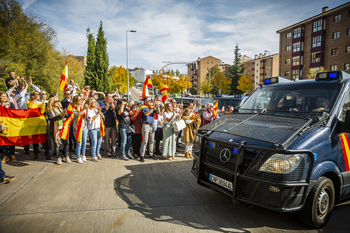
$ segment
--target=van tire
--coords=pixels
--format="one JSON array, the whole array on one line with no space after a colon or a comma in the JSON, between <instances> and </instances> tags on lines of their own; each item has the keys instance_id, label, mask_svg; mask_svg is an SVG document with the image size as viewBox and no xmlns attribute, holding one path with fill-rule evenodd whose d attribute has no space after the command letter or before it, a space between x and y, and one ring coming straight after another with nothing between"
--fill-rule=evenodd
<instances>
[{"instance_id":1,"label":"van tire","mask_svg":"<svg viewBox=\"0 0 350 233\"><path fill-rule=\"evenodd\" d=\"M326 177L320 177L317 181L308 195L306 202L302 210L298 211L298 215L301 220L310 226L317 229L325 225L328 221L331 215L334 206L335 200L335 193L333 181Z\"/></svg>"}]
</instances>

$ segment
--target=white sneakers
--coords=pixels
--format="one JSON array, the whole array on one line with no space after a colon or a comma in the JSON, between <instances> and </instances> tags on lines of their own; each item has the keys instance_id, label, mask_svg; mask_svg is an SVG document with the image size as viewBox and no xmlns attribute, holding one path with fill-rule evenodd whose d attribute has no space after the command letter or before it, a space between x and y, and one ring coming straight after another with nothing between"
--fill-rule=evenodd
<instances>
[{"instance_id":1,"label":"white sneakers","mask_svg":"<svg viewBox=\"0 0 350 233\"><path fill-rule=\"evenodd\" d=\"M57 164L60 165L62 165L62 159L60 158L57 159Z\"/></svg>"},{"instance_id":2,"label":"white sneakers","mask_svg":"<svg viewBox=\"0 0 350 233\"><path fill-rule=\"evenodd\" d=\"M78 163L82 164L83 162L83 160L80 156L77 160Z\"/></svg>"},{"instance_id":3,"label":"white sneakers","mask_svg":"<svg viewBox=\"0 0 350 233\"><path fill-rule=\"evenodd\" d=\"M86 159L86 156L84 154L82 157L82 161L84 162L88 161Z\"/></svg>"},{"instance_id":4,"label":"white sneakers","mask_svg":"<svg viewBox=\"0 0 350 233\"><path fill-rule=\"evenodd\" d=\"M69 163L71 163L71 161L68 155L66 158L66 162Z\"/></svg>"},{"instance_id":5,"label":"white sneakers","mask_svg":"<svg viewBox=\"0 0 350 233\"><path fill-rule=\"evenodd\" d=\"M95 157L92 157L92 161L94 162L98 162L98 160L97 156L93 156Z\"/></svg>"},{"instance_id":6,"label":"white sneakers","mask_svg":"<svg viewBox=\"0 0 350 233\"><path fill-rule=\"evenodd\" d=\"M97 154L97 158L101 160L102 160L102 156L99 154Z\"/></svg>"}]
</instances>

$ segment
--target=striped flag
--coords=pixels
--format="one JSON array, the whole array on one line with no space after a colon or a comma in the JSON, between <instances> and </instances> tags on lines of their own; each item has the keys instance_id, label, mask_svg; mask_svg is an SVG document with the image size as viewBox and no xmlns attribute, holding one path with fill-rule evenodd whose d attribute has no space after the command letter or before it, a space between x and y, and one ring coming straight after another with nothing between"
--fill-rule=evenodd
<instances>
[{"instance_id":1,"label":"striped flag","mask_svg":"<svg viewBox=\"0 0 350 233\"><path fill-rule=\"evenodd\" d=\"M143 85L142 100L143 101L145 96L149 96L148 88L153 88L152 82L151 81L150 76L148 76L145 81Z\"/></svg>"},{"instance_id":2,"label":"striped flag","mask_svg":"<svg viewBox=\"0 0 350 233\"><path fill-rule=\"evenodd\" d=\"M104 137L105 135L105 124L102 118L100 120L100 127L101 137Z\"/></svg>"},{"instance_id":3,"label":"striped flag","mask_svg":"<svg viewBox=\"0 0 350 233\"><path fill-rule=\"evenodd\" d=\"M82 133L83 129L82 131L83 125L83 119L85 116L85 110L79 118L78 117L77 128L76 139L77 139L79 143L81 143L82 137Z\"/></svg>"},{"instance_id":4,"label":"striped flag","mask_svg":"<svg viewBox=\"0 0 350 233\"><path fill-rule=\"evenodd\" d=\"M61 79L60 81L59 88L63 93L65 90L68 86L68 61L66 61L66 63L61 75Z\"/></svg>"},{"instance_id":5,"label":"striped flag","mask_svg":"<svg viewBox=\"0 0 350 233\"><path fill-rule=\"evenodd\" d=\"M42 143L46 143L46 133L47 133L45 116L40 113L40 108L28 109L29 110L18 109L14 109L6 108L0 105L0 145L25 145Z\"/></svg>"},{"instance_id":6,"label":"striped flag","mask_svg":"<svg viewBox=\"0 0 350 233\"><path fill-rule=\"evenodd\" d=\"M162 102L165 102L168 98L167 91L169 91L169 89L167 85L166 84L165 82L164 85L163 84L160 90L160 92L164 92L162 94Z\"/></svg>"},{"instance_id":7,"label":"striped flag","mask_svg":"<svg viewBox=\"0 0 350 233\"><path fill-rule=\"evenodd\" d=\"M218 101L217 99L213 107L213 113L216 118L217 116L218 102Z\"/></svg>"},{"instance_id":8,"label":"striped flag","mask_svg":"<svg viewBox=\"0 0 350 233\"><path fill-rule=\"evenodd\" d=\"M66 140L68 139L69 134L70 126L74 119L73 108L73 106L71 102L67 109L67 113L71 115L66 119L58 136L63 139Z\"/></svg>"},{"instance_id":9,"label":"striped flag","mask_svg":"<svg viewBox=\"0 0 350 233\"><path fill-rule=\"evenodd\" d=\"M340 137L342 146L343 154L345 165L346 171L349 171L350 169L350 146L349 139L347 134L342 134L338 137Z\"/></svg>"}]
</instances>

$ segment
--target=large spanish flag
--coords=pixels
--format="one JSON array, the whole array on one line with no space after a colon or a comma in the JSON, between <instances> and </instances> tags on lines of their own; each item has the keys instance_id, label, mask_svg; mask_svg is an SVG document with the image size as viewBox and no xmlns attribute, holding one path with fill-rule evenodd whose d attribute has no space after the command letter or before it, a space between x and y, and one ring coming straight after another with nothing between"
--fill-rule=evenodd
<instances>
[{"instance_id":1,"label":"large spanish flag","mask_svg":"<svg viewBox=\"0 0 350 233\"><path fill-rule=\"evenodd\" d=\"M153 88L152 82L151 81L150 76L148 76L145 81L143 85L142 100L143 101L145 96L149 96L148 88Z\"/></svg>"},{"instance_id":2,"label":"large spanish flag","mask_svg":"<svg viewBox=\"0 0 350 233\"><path fill-rule=\"evenodd\" d=\"M218 102L218 101L217 99L213 107L213 113L216 118L217 116Z\"/></svg>"},{"instance_id":3,"label":"large spanish flag","mask_svg":"<svg viewBox=\"0 0 350 233\"><path fill-rule=\"evenodd\" d=\"M85 110L80 117L78 119L77 128L76 139L77 139L80 144L82 139L82 134L83 122L85 115ZM82 110L81 108L80 110Z\"/></svg>"},{"instance_id":4,"label":"large spanish flag","mask_svg":"<svg viewBox=\"0 0 350 233\"><path fill-rule=\"evenodd\" d=\"M162 102L165 102L168 98L167 91L169 91L169 89L167 85L166 84L165 82L163 86L162 84L160 91L158 92L162 92Z\"/></svg>"},{"instance_id":5,"label":"large spanish flag","mask_svg":"<svg viewBox=\"0 0 350 233\"><path fill-rule=\"evenodd\" d=\"M25 145L42 143L46 143L47 124L44 115L40 113L40 108L28 109L29 110L18 109L14 109L6 108L0 105L0 145Z\"/></svg>"},{"instance_id":6,"label":"large spanish flag","mask_svg":"<svg viewBox=\"0 0 350 233\"><path fill-rule=\"evenodd\" d=\"M342 134L338 137L340 137L342 146L344 160L346 171L349 171L350 169L350 144L349 139L347 134Z\"/></svg>"},{"instance_id":7,"label":"large spanish flag","mask_svg":"<svg viewBox=\"0 0 350 233\"><path fill-rule=\"evenodd\" d=\"M59 88L63 93L65 90L68 86L68 61L66 61L66 63L62 72L61 76L60 85L59 83Z\"/></svg>"},{"instance_id":8,"label":"large spanish flag","mask_svg":"<svg viewBox=\"0 0 350 233\"><path fill-rule=\"evenodd\" d=\"M74 115L73 106L71 102L67 109L67 113L71 115L65 120L65 121L63 125L61 130L60 131L58 136L63 139L66 140L68 139L69 134L70 126L74 119Z\"/></svg>"}]
</instances>

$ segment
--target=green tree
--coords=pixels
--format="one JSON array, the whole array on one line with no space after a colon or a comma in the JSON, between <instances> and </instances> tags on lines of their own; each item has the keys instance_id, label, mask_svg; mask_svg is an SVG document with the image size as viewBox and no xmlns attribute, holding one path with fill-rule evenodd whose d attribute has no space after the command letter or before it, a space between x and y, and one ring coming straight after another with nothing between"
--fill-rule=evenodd
<instances>
[{"instance_id":1,"label":"green tree","mask_svg":"<svg viewBox=\"0 0 350 233\"><path fill-rule=\"evenodd\" d=\"M111 77L113 88L113 89L118 88L118 91L121 93L127 93L127 69L121 66L119 67L114 66L110 68L109 73ZM135 79L129 71L129 88L130 90L132 86L133 87L136 81Z\"/></svg>"},{"instance_id":2,"label":"green tree","mask_svg":"<svg viewBox=\"0 0 350 233\"><path fill-rule=\"evenodd\" d=\"M253 89L253 85L252 80L248 75L248 77L244 75L242 76L241 77L238 82L239 86L238 84L237 89L243 92L251 91Z\"/></svg>"},{"instance_id":3,"label":"green tree","mask_svg":"<svg viewBox=\"0 0 350 233\"><path fill-rule=\"evenodd\" d=\"M212 89L211 80L207 79L204 79L199 85L199 87L200 91L206 95L207 94L209 94Z\"/></svg>"},{"instance_id":4,"label":"green tree","mask_svg":"<svg viewBox=\"0 0 350 233\"><path fill-rule=\"evenodd\" d=\"M111 91L111 78L108 73L109 61L107 51L107 40L104 36L103 26L102 25L102 21L100 21L100 25L97 36L95 51L95 70L96 90L104 92L108 92Z\"/></svg>"},{"instance_id":5,"label":"green tree","mask_svg":"<svg viewBox=\"0 0 350 233\"><path fill-rule=\"evenodd\" d=\"M228 77L231 78L231 87L230 94L238 94L242 93L242 91L238 89L237 90L238 82L238 81L243 74L245 67L243 63L242 65L239 56L239 50L238 44L236 44L234 54L234 58L233 65L228 67Z\"/></svg>"},{"instance_id":6,"label":"green tree","mask_svg":"<svg viewBox=\"0 0 350 233\"><path fill-rule=\"evenodd\" d=\"M86 67L84 73L85 86L86 85L92 86L90 87L92 88L96 88L95 75L95 71L94 73L95 67L95 40L92 33L90 33L90 28L88 28L87 31L88 46L87 51L87 56Z\"/></svg>"},{"instance_id":7,"label":"green tree","mask_svg":"<svg viewBox=\"0 0 350 233\"><path fill-rule=\"evenodd\" d=\"M211 86L214 88L212 88L210 93L215 94L217 94L218 89L220 89L221 93L228 93L230 89L231 79L226 76L223 72L218 72L211 80Z\"/></svg>"}]
</instances>

